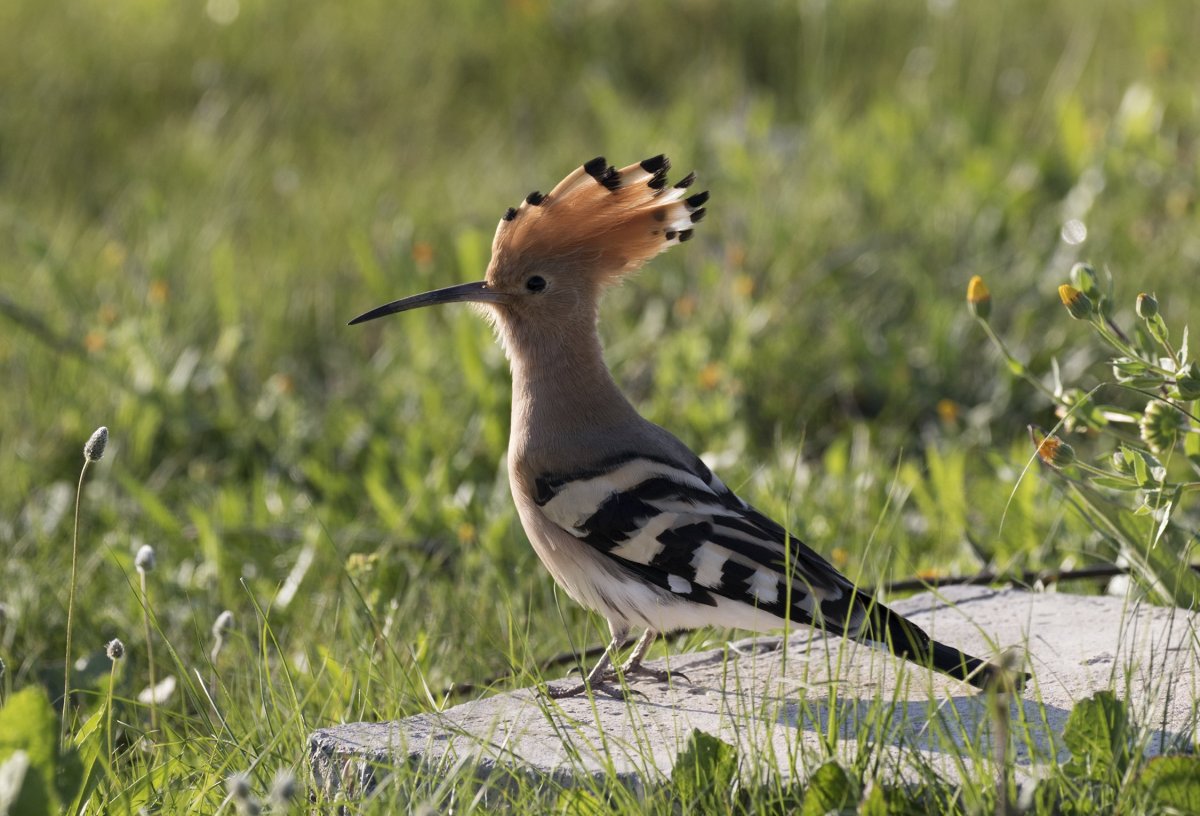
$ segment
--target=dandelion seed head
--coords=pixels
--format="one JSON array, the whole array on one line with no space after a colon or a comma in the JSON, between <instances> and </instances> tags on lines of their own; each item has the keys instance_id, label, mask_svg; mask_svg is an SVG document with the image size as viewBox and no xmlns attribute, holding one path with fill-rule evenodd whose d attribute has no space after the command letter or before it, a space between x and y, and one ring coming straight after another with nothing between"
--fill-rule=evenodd
<instances>
[{"instance_id":1,"label":"dandelion seed head","mask_svg":"<svg viewBox=\"0 0 1200 816\"><path fill-rule=\"evenodd\" d=\"M98 461L103 457L108 439L108 429L104 425L95 430L84 447L83 451L86 460L90 462Z\"/></svg>"},{"instance_id":2,"label":"dandelion seed head","mask_svg":"<svg viewBox=\"0 0 1200 816\"><path fill-rule=\"evenodd\" d=\"M111 661L115 662L123 658L126 652L124 643L119 638L115 638L106 645L106 654Z\"/></svg>"}]
</instances>

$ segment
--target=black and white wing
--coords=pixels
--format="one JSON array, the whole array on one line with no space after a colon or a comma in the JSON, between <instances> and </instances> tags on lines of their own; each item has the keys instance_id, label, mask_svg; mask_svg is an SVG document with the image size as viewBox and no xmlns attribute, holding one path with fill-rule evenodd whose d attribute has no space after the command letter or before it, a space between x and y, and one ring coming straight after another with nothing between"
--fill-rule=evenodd
<instances>
[{"instance_id":1,"label":"black and white wing","mask_svg":"<svg viewBox=\"0 0 1200 816\"><path fill-rule=\"evenodd\" d=\"M606 459L588 470L564 474L545 474L535 479L535 502L550 521L636 576L681 600L704 606L728 608L727 599L777 618L780 628L788 620L852 638L878 642L897 654L981 686L992 667L980 660L930 639L924 631L857 589L828 562L780 526L737 497L698 459L686 463L635 453ZM708 623L718 625L727 622L715 611Z\"/></svg>"},{"instance_id":2,"label":"black and white wing","mask_svg":"<svg viewBox=\"0 0 1200 816\"><path fill-rule=\"evenodd\" d=\"M563 475L546 475L535 480L536 502L553 523L649 582L689 601L714 607L720 597L744 603L784 619L809 625L822 625L837 634L856 631L854 586L814 551L736 496L698 459L686 465L640 454L632 454L603 461L590 470Z\"/></svg>"}]
</instances>

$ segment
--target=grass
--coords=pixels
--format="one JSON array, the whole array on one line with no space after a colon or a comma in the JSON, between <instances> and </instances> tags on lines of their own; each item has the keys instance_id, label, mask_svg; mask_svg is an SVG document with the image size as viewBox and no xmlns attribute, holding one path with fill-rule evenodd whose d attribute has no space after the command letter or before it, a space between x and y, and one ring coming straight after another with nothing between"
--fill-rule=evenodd
<instances>
[{"instance_id":1,"label":"grass","mask_svg":"<svg viewBox=\"0 0 1200 816\"><path fill-rule=\"evenodd\" d=\"M610 364L639 407L710 458L726 482L868 584L921 574L1085 564L1112 558L1111 546L1032 469L1025 425L1057 422L1044 395L1012 375L962 303L968 278L983 274L995 299L991 325L1039 378L1053 361L1085 389L1107 374L1055 295L1073 262L1086 258L1115 271L1119 319L1130 322L1136 293L1158 290L1172 323L1200 325L1200 303L1189 281L1200 259L1196 233L1199 56L1191 41L1200 11L1182 3L1067 0L989 4L905 2L617 4L494 3L173 3L10 0L0 8L0 406L1 696L40 687L57 700L64 676L72 511L80 445L98 425L111 428L109 450L84 483L72 639L70 731L93 770L88 798L96 809L214 810L227 799L226 777L245 771L261 794L281 768L300 774L308 730L338 721L391 719L443 707L447 685L509 674L505 687L530 683L546 656L601 641L597 623L556 593L517 524L503 473L509 399L504 361L487 328L464 308L347 329L345 320L386 299L480 276L492 230L504 208L600 152L620 163L664 151L714 192L703 230L608 298L602 320ZM144 612L148 615L157 675L177 682L151 734ZM92 750L87 729L98 714L114 714L115 755ZM133 558L148 543L158 555L143 595ZM236 623L214 653L212 624L228 609ZM103 645L119 636L128 652L114 676ZM429 782L416 775L396 786L397 803ZM704 632L674 640L674 650L723 636ZM1087 226L1081 244L1062 239L1069 221Z\"/></svg>"}]
</instances>

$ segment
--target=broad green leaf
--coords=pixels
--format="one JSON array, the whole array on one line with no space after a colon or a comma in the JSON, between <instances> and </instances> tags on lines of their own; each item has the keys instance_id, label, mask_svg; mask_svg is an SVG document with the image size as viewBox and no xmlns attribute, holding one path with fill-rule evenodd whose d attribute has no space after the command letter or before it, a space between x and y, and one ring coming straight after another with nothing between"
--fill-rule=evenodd
<instances>
[{"instance_id":1,"label":"broad green leaf","mask_svg":"<svg viewBox=\"0 0 1200 816\"><path fill-rule=\"evenodd\" d=\"M1078 703L1069 716L1062 738L1073 756L1065 769L1069 775L1095 780L1118 778L1124 771L1128 763L1131 749L1129 724L1126 705L1111 692L1103 691Z\"/></svg>"},{"instance_id":2,"label":"broad green leaf","mask_svg":"<svg viewBox=\"0 0 1200 816\"><path fill-rule=\"evenodd\" d=\"M1140 451L1133 450L1133 455L1128 460L1133 466L1135 479L1139 485L1146 485L1148 470L1144 458L1140 455Z\"/></svg>"},{"instance_id":3,"label":"broad green leaf","mask_svg":"<svg viewBox=\"0 0 1200 816\"><path fill-rule=\"evenodd\" d=\"M800 812L802 816L824 816L846 812L854 812L857 799L856 785L842 767L835 762L828 762L820 767L809 779L803 804Z\"/></svg>"},{"instance_id":4,"label":"broad green leaf","mask_svg":"<svg viewBox=\"0 0 1200 816\"><path fill-rule=\"evenodd\" d=\"M10 754L6 760L0 760L0 816L7 816L21 812L17 810L16 804L20 799L22 807L31 808L36 812L49 813L51 808L48 803L25 794L26 779L31 780L31 786L35 786L38 791L42 790L44 783L36 778L36 771L31 771L29 756L25 751L17 750Z\"/></svg>"},{"instance_id":5,"label":"broad green leaf","mask_svg":"<svg viewBox=\"0 0 1200 816\"><path fill-rule=\"evenodd\" d=\"M737 752L735 747L711 735L696 729L692 733L683 750L679 755L672 770L672 786L683 803L693 803L702 798L714 794L720 794L730 789L737 770Z\"/></svg>"},{"instance_id":6,"label":"broad green leaf","mask_svg":"<svg viewBox=\"0 0 1200 816\"><path fill-rule=\"evenodd\" d=\"M24 771L19 790L13 798L9 809L10 813L35 815L57 813L61 806L55 784L58 762L59 721L43 689L39 687L28 687L13 694L0 712L0 763L4 763L20 751L29 765ZM15 768L10 767L9 773L15 775Z\"/></svg>"},{"instance_id":7,"label":"broad green leaf","mask_svg":"<svg viewBox=\"0 0 1200 816\"><path fill-rule=\"evenodd\" d=\"M1151 801L1168 812L1184 814L1200 814L1200 756L1169 756L1152 759L1138 778L1138 784L1147 794Z\"/></svg>"}]
</instances>

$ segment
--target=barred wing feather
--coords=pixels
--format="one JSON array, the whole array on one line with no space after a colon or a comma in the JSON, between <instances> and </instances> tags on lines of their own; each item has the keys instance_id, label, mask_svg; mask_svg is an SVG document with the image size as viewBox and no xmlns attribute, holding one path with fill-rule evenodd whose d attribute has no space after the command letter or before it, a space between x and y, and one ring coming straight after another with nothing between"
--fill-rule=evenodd
<instances>
[{"instance_id":1,"label":"barred wing feather","mask_svg":"<svg viewBox=\"0 0 1200 816\"><path fill-rule=\"evenodd\" d=\"M536 502L548 518L565 531L609 557L637 576L685 601L715 608L719 597L744 603L784 620L814 626L831 633L876 643L898 655L984 688L999 669L993 665L930 638L925 631L856 588L826 560L731 492L699 459L685 463L638 454L610 458L589 470L563 475L545 475L535 480ZM723 622L715 613L713 624Z\"/></svg>"},{"instance_id":2,"label":"barred wing feather","mask_svg":"<svg viewBox=\"0 0 1200 816\"><path fill-rule=\"evenodd\" d=\"M714 595L736 600L799 623L819 625L835 633L855 635L863 619L863 598L856 595L853 585L815 552L736 496L699 459L687 464L636 454L610 459L590 470L565 475L544 476L536 480L537 502L546 516L558 526L659 587L696 603L715 605Z\"/></svg>"}]
</instances>

